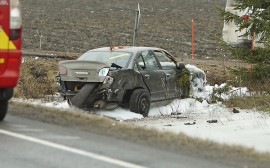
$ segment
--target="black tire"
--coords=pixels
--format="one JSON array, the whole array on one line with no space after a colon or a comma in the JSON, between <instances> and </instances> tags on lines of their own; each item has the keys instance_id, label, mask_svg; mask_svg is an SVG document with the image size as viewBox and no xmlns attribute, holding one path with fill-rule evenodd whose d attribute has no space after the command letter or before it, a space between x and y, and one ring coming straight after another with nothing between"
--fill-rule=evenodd
<instances>
[{"instance_id":1,"label":"black tire","mask_svg":"<svg viewBox=\"0 0 270 168\"><path fill-rule=\"evenodd\" d=\"M79 92L74 95L76 96L73 96L70 100L70 101L72 105L77 107L80 108L85 108L85 104L91 104L85 101L89 101L90 97L94 97L92 96L91 95L92 91L93 91L97 84L95 83L88 83L86 84L81 88ZM95 102L94 101L93 99L91 103Z\"/></svg>"},{"instance_id":2,"label":"black tire","mask_svg":"<svg viewBox=\"0 0 270 168\"><path fill-rule=\"evenodd\" d=\"M8 107L8 101L6 101L0 100L0 121L4 120L5 117L7 113Z\"/></svg>"},{"instance_id":3,"label":"black tire","mask_svg":"<svg viewBox=\"0 0 270 168\"><path fill-rule=\"evenodd\" d=\"M71 99L67 99L67 102L69 106L72 106L72 104L70 100Z\"/></svg>"},{"instance_id":4,"label":"black tire","mask_svg":"<svg viewBox=\"0 0 270 168\"><path fill-rule=\"evenodd\" d=\"M147 117L149 112L150 106L150 96L149 92L143 89L138 89L134 91L133 92L130 98L130 102L129 105L130 111L135 112L141 114L145 117Z\"/></svg>"},{"instance_id":5,"label":"black tire","mask_svg":"<svg viewBox=\"0 0 270 168\"><path fill-rule=\"evenodd\" d=\"M13 95L13 88L7 88L5 89L0 89L0 101L6 101L10 99Z\"/></svg>"}]
</instances>

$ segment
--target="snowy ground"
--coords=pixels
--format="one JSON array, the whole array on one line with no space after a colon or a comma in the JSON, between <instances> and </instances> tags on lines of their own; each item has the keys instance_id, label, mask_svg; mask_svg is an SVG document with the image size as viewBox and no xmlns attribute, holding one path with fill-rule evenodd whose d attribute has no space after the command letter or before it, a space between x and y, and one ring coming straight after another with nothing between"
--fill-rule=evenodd
<instances>
[{"instance_id":1,"label":"snowy ground","mask_svg":"<svg viewBox=\"0 0 270 168\"><path fill-rule=\"evenodd\" d=\"M193 98L173 100L169 105L160 107L150 108L149 117L145 118L142 115L131 112L126 109L118 108L112 111L96 111L97 114L113 118L121 121L126 120L131 123L136 125L159 129L162 131L171 131L175 133L184 133L190 136L215 141L221 143L239 145L254 148L259 151L264 152L270 152L270 117L269 113L261 112L255 110L247 110L237 109L240 113L234 113L233 109L227 108L220 103L208 104L206 100L208 99L214 88L224 87L222 86L206 86L203 92L194 92L193 96L198 97L203 97L205 100L200 102ZM33 104L62 109L70 108L66 102L51 102L45 103L38 100L27 100L13 99L13 101L19 101ZM248 93L246 88L234 88L227 94L220 94L222 98L227 99L233 95L247 95ZM216 123L209 123L210 120L216 120Z\"/></svg>"},{"instance_id":2,"label":"snowy ground","mask_svg":"<svg viewBox=\"0 0 270 168\"><path fill-rule=\"evenodd\" d=\"M94 112L97 114L113 118L120 121L127 120L128 123L158 129L162 131L170 131L176 133L184 133L190 136L215 141L221 143L239 145L254 148L259 151L264 152L270 152L270 117L269 113L261 112L253 110L230 109L218 102L214 104L208 104L207 100L211 99L213 91L222 88L228 88L225 84L218 86L205 86L206 80L205 74L203 71L192 65L186 65L193 75L191 80L192 92L191 98L185 99L179 99L173 100L169 105L158 107L152 107L149 113L149 117L145 118L142 115L131 112L129 110L120 108L110 111L99 110ZM235 88L231 87L228 92L223 92L218 95L214 94L223 99L228 99L233 96L249 96L248 88ZM62 109L70 108L66 102L48 102L48 103L36 100L23 100L13 99L13 101L21 101L33 104ZM204 100L200 103L196 98Z\"/></svg>"},{"instance_id":3,"label":"snowy ground","mask_svg":"<svg viewBox=\"0 0 270 168\"><path fill-rule=\"evenodd\" d=\"M221 104L209 104L205 102L200 103L194 99L185 99L183 100L174 100L170 106L175 106L179 105L177 112L178 114L165 117L156 117L143 120L134 121L133 123L137 125L149 127L158 129L164 131L171 131L177 133L181 132L193 137L197 137L199 138L206 139L222 143L238 145L254 148L259 151L264 152L270 152L270 118L269 114L259 112L255 110L239 110L239 113L233 113L233 109L226 108ZM153 115L153 114L157 116L157 111L161 112L166 109L172 108L168 106L157 110L152 109L150 114ZM216 119L217 123L209 123L209 121L215 121Z\"/></svg>"}]
</instances>

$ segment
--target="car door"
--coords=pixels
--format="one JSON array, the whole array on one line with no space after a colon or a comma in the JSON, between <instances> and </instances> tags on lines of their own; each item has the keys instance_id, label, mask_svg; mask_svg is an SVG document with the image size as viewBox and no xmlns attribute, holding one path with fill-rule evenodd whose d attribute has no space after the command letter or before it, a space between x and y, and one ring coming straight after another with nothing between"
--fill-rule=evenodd
<instances>
[{"instance_id":1,"label":"car door","mask_svg":"<svg viewBox=\"0 0 270 168\"><path fill-rule=\"evenodd\" d=\"M166 81L164 73L161 68L160 65L154 55L153 51L149 50L145 50L147 51L143 51L138 55L137 64L139 68L139 70L142 75L144 81L150 92L151 96L151 101L157 101L166 99L165 92L166 94Z\"/></svg>"},{"instance_id":2,"label":"car door","mask_svg":"<svg viewBox=\"0 0 270 168\"><path fill-rule=\"evenodd\" d=\"M165 77L166 91L166 99L172 99L180 96L181 95L181 91L178 84L177 85L178 77L179 75L177 74L176 63L174 60L172 60L173 57L165 51L161 50L155 50L154 53L160 64Z\"/></svg>"}]
</instances>

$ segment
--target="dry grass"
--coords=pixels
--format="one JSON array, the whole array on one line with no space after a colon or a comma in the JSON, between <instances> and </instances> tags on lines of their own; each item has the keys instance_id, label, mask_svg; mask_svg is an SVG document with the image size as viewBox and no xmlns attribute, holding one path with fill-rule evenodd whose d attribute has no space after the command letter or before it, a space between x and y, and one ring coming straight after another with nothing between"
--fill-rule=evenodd
<instances>
[{"instance_id":1,"label":"dry grass","mask_svg":"<svg viewBox=\"0 0 270 168\"><path fill-rule=\"evenodd\" d=\"M269 82L263 81L259 81L249 82L251 81L246 82L244 81L242 85L246 86L250 91L250 96L242 97L235 97L229 100L224 102L225 105L229 107L239 107L243 109L256 109L260 111L270 112L270 93Z\"/></svg>"},{"instance_id":2,"label":"dry grass","mask_svg":"<svg viewBox=\"0 0 270 168\"><path fill-rule=\"evenodd\" d=\"M229 69L220 65L198 65L198 67L202 69L206 72L207 78L207 80L208 84L213 85L217 84L219 85L225 83L233 83L234 81L234 76L230 73Z\"/></svg>"},{"instance_id":3,"label":"dry grass","mask_svg":"<svg viewBox=\"0 0 270 168\"><path fill-rule=\"evenodd\" d=\"M235 76L235 79L234 86L242 87L246 87L249 89L250 95L251 96L245 97L235 97L231 99L229 101L223 102L229 107L239 107L245 109L256 109L262 111L270 112L270 89L269 85L270 81L267 77L262 80L260 80L253 78L251 73L248 72L248 69L247 72L246 76L240 74L240 75Z\"/></svg>"},{"instance_id":4,"label":"dry grass","mask_svg":"<svg viewBox=\"0 0 270 168\"><path fill-rule=\"evenodd\" d=\"M225 101L224 104L229 107L238 107L244 109L256 109L260 111L263 111L270 112L270 95L253 95L255 96L245 97L246 98L237 97L233 98L228 101Z\"/></svg>"},{"instance_id":5,"label":"dry grass","mask_svg":"<svg viewBox=\"0 0 270 168\"><path fill-rule=\"evenodd\" d=\"M15 91L15 97L30 98L36 99L37 98L44 98L48 95L54 95L56 91L55 78L57 71L57 60L53 59L43 59L39 58L39 59L28 58L24 60L24 62L21 67L21 72L20 79L18 85L18 86Z\"/></svg>"}]
</instances>

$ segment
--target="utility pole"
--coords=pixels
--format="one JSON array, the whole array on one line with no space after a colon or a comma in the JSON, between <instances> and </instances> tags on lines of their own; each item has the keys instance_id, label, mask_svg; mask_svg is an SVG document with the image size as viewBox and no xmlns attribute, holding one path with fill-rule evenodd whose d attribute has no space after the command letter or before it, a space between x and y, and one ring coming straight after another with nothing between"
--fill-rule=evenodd
<instances>
[{"instance_id":1,"label":"utility pole","mask_svg":"<svg viewBox=\"0 0 270 168\"><path fill-rule=\"evenodd\" d=\"M133 42L133 46L137 45L136 44L136 41L137 35L139 28L140 16L141 18L140 6L138 2L138 8L136 12L135 23L134 31Z\"/></svg>"}]
</instances>

